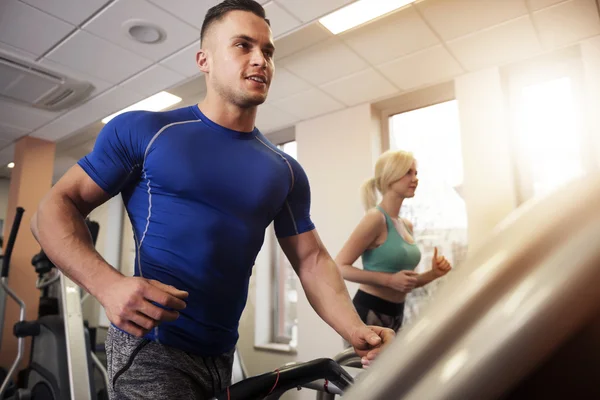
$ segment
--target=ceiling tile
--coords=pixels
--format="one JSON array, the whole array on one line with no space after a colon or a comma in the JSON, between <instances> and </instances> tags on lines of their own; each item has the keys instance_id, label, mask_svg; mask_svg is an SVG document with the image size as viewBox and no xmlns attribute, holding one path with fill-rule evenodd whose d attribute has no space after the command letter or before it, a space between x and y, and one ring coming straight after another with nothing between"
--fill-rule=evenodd
<instances>
[{"instance_id":1,"label":"ceiling tile","mask_svg":"<svg viewBox=\"0 0 600 400\"><path fill-rule=\"evenodd\" d=\"M276 67L274 77L269 92L267 100L270 102L305 91L311 88L311 85L299 78L282 67Z\"/></svg>"},{"instance_id":2,"label":"ceiling tile","mask_svg":"<svg viewBox=\"0 0 600 400\"><path fill-rule=\"evenodd\" d=\"M0 122L0 139L6 141L11 141L16 139L28 133L23 129Z\"/></svg>"},{"instance_id":3,"label":"ceiling tile","mask_svg":"<svg viewBox=\"0 0 600 400\"><path fill-rule=\"evenodd\" d=\"M0 165L5 165L14 160L15 145L11 144L1 149L0 152Z\"/></svg>"},{"instance_id":4,"label":"ceiling tile","mask_svg":"<svg viewBox=\"0 0 600 400\"><path fill-rule=\"evenodd\" d=\"M59 113L50 112L20 104L0 98L0 120L2 123L27 132L34 130L60 115Z\"/></svg>"},{"instance_id":5,"label":"ceiling tile","mask_svg":"<svg viewBox=\"0 0 600 400\"><path fill-rule=\"evenodd\" d=\"M341 39L372 64L377 65L426 48L439 44L439 40L423 20L414 7L407 7L380 20L340 35Z\"/></svg>"},{"instance_id":6,"label":"ceiling tile","mask_svg":"<svg viewBox=\"0 0 600 400\"><path fill-rule=\"evenodd\" d=\"M466 69L471 71L491 66L503 64L535 55L542 50L530 18L526 16L491 28L480 32L457 39L448 43L449 48Z\"/></svg>"},{"instance_id":7,"label":"ceiling tile","mask_svg":"<svg viewBox=\"0 0 600 400\"><path fill-rule=\"evenodd\" d=\"M298 19L291 15L277 4L274 2L270 2L264 6L267 17L270 21L271 28L274 39L289 31L296 28L302 24Z\"/></svg>"},{"instance_id":8,"label":"ceiling tile","mask_svg":"<svg viewBox=\"0 0 600 400\"><path fill-rule=\"evenodd\" d=\"M448 80L463 73L462 68L443 46L439 45L382 65L378 66L379 70L398 87L403 91Z\"/></svg>"},{"instance_id":9,"label":"ceiling tile","mask_svg":"<svg viewBox=\"0 0 600 400\"><path fill-rule=\"evenodd\" d=\"M314 24L307 25L298 30L291 33L275 41L276 50L275 55L276 61L298 52L311 46L324 41L333 37L333 35L318 23L312 23Z\"/></svg>"},{"instance_id":10,"label":"ceiling tile","mask_svg":"<svg viewBox=\"0 0 600 400\"><path fill-rule=\"evenodd\" d=\"M198 76L193 78L189 78L185 83L177 86L170 89L169 92L183 99L182 104L189 102L192 104L198 102L205 97L206 91L206 85L204 76Z\"/></svg>"},{"instance_id":11,"label":"ceiling tile","mask_svg":"<svg viewBox=\"0 0 600 400\"><path fill-rule=\"evenodd\" d=\"M439 33L443 40L450 40L521 16L526 15L528 11L524 0L428 0L415 3L418 8L424 17L431 25L434 30Z\"/></svg>"},{"instance_id":12,"label":"ceiling tile","mask_svg":"<svg viewBox=\"0 0 600 400\"><path fill-rule=\"evenodd\" d=\"M32 53L25 51L2 42L0 42L0 53L2 53L29 61L34 61L38 56Z\"/></svg>"},{"instance_id":13,"label":"ceiling tile","mask_svg":"<svg viewBox=\"0 0 600 400\"><path fill-rule=\"evenodd\" d=\"M528 0L530 9L534 11L560 3L565 1L567 0Z\"/></svg>"},{"instance_id":14,"label":"ceiling tile","mask_svg":"<svg viewBox=\"0 0 600 400\"><path fill-rule=\"evenodd\" d=\"M3 148L9 145L13 142L14 142L14 139L5 138L0 135L0 148Z\"/></svg>"},{"instance_id":15,"label":"ceiling tile","mask_svg":"<svg viewBox=\"0 0 600 400\"><path fill-rule=\"evenodd\" d=\"M221 0L204 0L200 1L196 0L147 0L150 2L169 12L173 15L199 29L201 28L204 18L208 10L215 5L221 2Z\"/></svg>"},{"instance_id":16,"label":"ceiling tile","mask_svg":"<svg viewBox=\"0 0 600 400\"><path fill-rule=\"evenodd\" d=\"M132 78L122 83L120 86L130 91L141 94L145 96L151 96L163 90L167 89L184 80L185 76L172 71L165 67L157 64L136 75Z\"/></svg>"},{"instance_id":17,"label":"ceiling tile","mask_svg":"<svg viewBox=\"0 0 600 400\"><path fill-rule=\"evenodd\" d=\"M131 92L120 87L114 87L103 93L79 107L67 113L36 131L32 135L46 140L57 141L72 134L101 119L133 104L142 99L143 96Z\"/></svg>"},{"instance_id":18,"label":"ceiling tile","mask_svg":"<svg viewBox=\"0 0 600 400\"><path fill-rule=\"evenodd\" d=\"M81 106L65 115L72 122L80 127L82 127L102 119L141 100L143 96L125 89L119 86L110 89Z\"/></svg>"},{"instance_id":19,"label":"ceiling tile","mask_svg":"<svg viewBox=\"0 0 600 400\"><path fill-rule=\"evenodd\" d=\"M320 0L304 0L300 1L296 0L277 0L277 2L303 22L308 22L321 17L329 13L357 0L330 0L326 1Z\"/></svg>"},{"instance_id":20,"label":"ceiling tile","mask_svg":"<svg viewBox=\"0 0 600 400\"><path fill-rule=\"evenodd\" d=\"M323 43L312 47L279 61L279 64L305 80L316 85L320 85L333 80L344 77L367 68L368 64L342 42L335 38Z\"/></svg>"},{"instance_id":21,"label":"ceiling tile","mask_svg":"<svg viewBox=\"0 0 600 400\"><path fill-rule=\"evenodd\" d=\"M299 120L298 118L269 104L263 104L258 107L256 126L263 134L270 132L292 125Z\"/></svg>"},{"instance_id":22,"label":"ceiling tile","mask_svg":"<svg viewBox=\"0 0 600 400\"><path fill-rule=\"evenodd\" d=\"M68 137L63 140L57 141L56 146L56 155L67 155L72 157L79 158L91 151L96 140L99 132L104 125L99 120L98 122L91 124L79 133L79 134Z\"/></svg>"},{"instance_id":23,"label":"ceiling tile","mask_svg":"<svg viewBox=\"0 0 600 400\"><path fill-rule=\"evenodd\" d=\"M64 137L68 136L82 128L82 126L65 116L63 116L46 124L29 134L29 136L50 141L57 141Z\"/></svg>"},{"instance_id":24,"label":"ceiling tile","mask_svg":"<svg viewBox=\"0 0 600 400\"><path fill-rule=\"evenodd\" d=\"M103 6L108 3L108 0L50 0L20 0L23 2L29 4L34 7L45 12L74 25L78 25L95 13Z\"/></svg>"},{"instance_id":25,"label":"ceiling tile","mask_svg":"<svg viewBox=\"0 0 600 400\"><path fill-rule=\"evenodd\" d=\"M34 8L28 5L15 0L2 0L0 3L0 35L1 41L15 47L37 55L41 55L70 33L75 27Z\"/></svg>"},{"instance_id":26,"label":"ceiling tile","mask_svg":"<svg viewBox=\"0 0 600 400\"><path fill-rule=\"evenodd\" d=\"M552 7L544 9L533 14L533 20L537 29L540 34L540 38L545 48L551 49L575 42L580 40L600 33L600 21L597 6L594 0L571 0Z\"/></svg>"},{"instance_id":27,"label":"ceiling tile","mask_svg":"<svg viewBox=\"0 0 600 400\"><path fill-rule=\"evenodd\" d=\"M310 90L291 96L273 103L272 104L273 106L301 119L308 119L344 108L344 106L321 91L317 89L310 89Z\"/></svg>"},{"instance_id":28,"label":"ceiling tile","mask_svg":"<svg viewBox=\"0 0 600 400\"><path fill-rule=\"evenodd\" d=\"M200 34L199 30L182 22L163 10L143 0L117 0L84 25L83 29L144 57L157 61L178 51L191 43L199 40ZM166 36L163 41L153 44L146 44L135 41L128 34L128 30L131 25L145 23L157 26L163 30Z\"/></svg>"},{"instance_id":29,"label":"ceiling tile","mask_svg":"<svg viewBox=\"0 0 600 400\"><path fill-rule=\"evenodd\" d=\"M85 31L78 31L66 41L62 43L45 57L60 64L68 66L85 73L99 78L111 83L118 83L128 78L137 72L147 67L153 63L149 60L141 57L105 40L95 36Z\"/></svg>"},{"instance_id":30,"label":"ceiling tile","mask_svg":"<svg viewBox=\"0 0 600 400\"><path fill-rule=\"evenodd\" d=\"M370 68L366 70L327 84L320 87L323 91L328 93L334 98L348 106L352 106L389 96L400 91L395 86L374 69Z\"/></svg>"},{"instance_id":31,"label":"ceiling tile","mask_svg":"<svg viewBox=\"0 0 600 400\"><path fill-rule=\"evenodd\" d=\"M201 73L196 63L196 55L200 47L199 42L195 42L186 47L169 57L159 63L174 71L179 73L187 77L192 77L200 74Z\"/></svg>"},{"instance_id":32,"label":"ceiling tile","mask_svg":"<svg viewBox=\"0 0 600 400\"><path fill-rule=\"evenodd\" d=\"M90 82L94 87L93 91L88 95L91 97L103 92L114 85L110 83L98 78L94 76L91 76L64 66L46 58L42 58L38 63L42 66L58 73L74 79L86 82Z\"/></svg>"}]
</instances>

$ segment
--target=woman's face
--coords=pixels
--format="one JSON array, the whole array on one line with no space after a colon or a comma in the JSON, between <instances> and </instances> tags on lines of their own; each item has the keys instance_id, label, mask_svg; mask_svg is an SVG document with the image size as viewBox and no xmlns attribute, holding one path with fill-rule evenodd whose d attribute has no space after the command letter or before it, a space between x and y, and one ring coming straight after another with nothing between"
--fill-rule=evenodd
<instances>
[{"instance_id":1,"label":"woman's face","mask_svg":"<svg viewBox=\"0 0 600 400\"><path fill-rule=\"evenodd\" d=\"M411 167L407 173L401 178L390 185L390 189L399 196L405 198L410 198L414 197L416 189L418 185L418 180L417 176L418 172L416 166L416 162L413 161Z\"/></svg>"}]
</instances>

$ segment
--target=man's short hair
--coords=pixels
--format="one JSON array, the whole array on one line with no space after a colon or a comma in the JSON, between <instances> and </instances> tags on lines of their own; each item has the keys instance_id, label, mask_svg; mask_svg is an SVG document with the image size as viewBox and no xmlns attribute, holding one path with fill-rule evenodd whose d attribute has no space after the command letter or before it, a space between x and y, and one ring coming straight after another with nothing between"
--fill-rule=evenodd
<instances>
[{"instance_id":1,"label":"man's short hair","mask_svg":"<svg viewBox=\"0 0 600 400\"><path fill-rule=\"evenodd\" d=\"M253 0L225 0L209 9L202 24L201 33L201 44L206 33L211 25L215 22L219 21L228 13L232 11L243 11L250 12L263 19L270 27L270 22L266 17L265 9L257 2Z\"/></svg>"}]
</instances>

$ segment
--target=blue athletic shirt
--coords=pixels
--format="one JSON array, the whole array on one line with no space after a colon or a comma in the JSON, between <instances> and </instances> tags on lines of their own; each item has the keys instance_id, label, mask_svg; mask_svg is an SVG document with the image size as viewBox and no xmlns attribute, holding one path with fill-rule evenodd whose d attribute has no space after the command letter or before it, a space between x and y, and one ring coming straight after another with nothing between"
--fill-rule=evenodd
<instances>
[{"instance_id":1,"label":"blue athletic shirt","mask_svg":"<svg viewBox=\"0 0 600 400\"><path fill-rule=\"evenodd\" d=\"M297 161L270 143L256 128L250 134L227 129L209 120L195 105L164 112L133 111L121 114L104 126L97 139L93 151L77 163L105 191L112 196L121 193L132 226L136 247L135 276L153 279L189 292L187 306L176 321L163 323L148 334L147 338L197 355L218 355L230 351L237 344L239 319L246 304L249 280L256 257L263 243L266 229L273 220L278 238L300 234L315 229L310 217L310 191L307 176Z\"/></svg>"}]
</instances>

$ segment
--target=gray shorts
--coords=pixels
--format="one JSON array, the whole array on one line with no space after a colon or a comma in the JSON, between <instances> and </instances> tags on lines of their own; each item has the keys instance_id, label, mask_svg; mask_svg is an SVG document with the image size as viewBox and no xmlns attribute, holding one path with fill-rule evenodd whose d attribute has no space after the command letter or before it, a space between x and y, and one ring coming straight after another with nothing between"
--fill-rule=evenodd
<instances>
[{"instance_id":1,"label":"gray shorts","mask_svg":"<svg viewBox=\"0 0 600 400\"><path fill-rule=\"evenodd\" d=\"M110 400L179 399L210 399L230 385L231 379L234 350L220 356L212 357L201 357L145 339L135 337L110 326L106 342L106 347L109 381L109 396Z\"/></svg>"}]
</instances>

